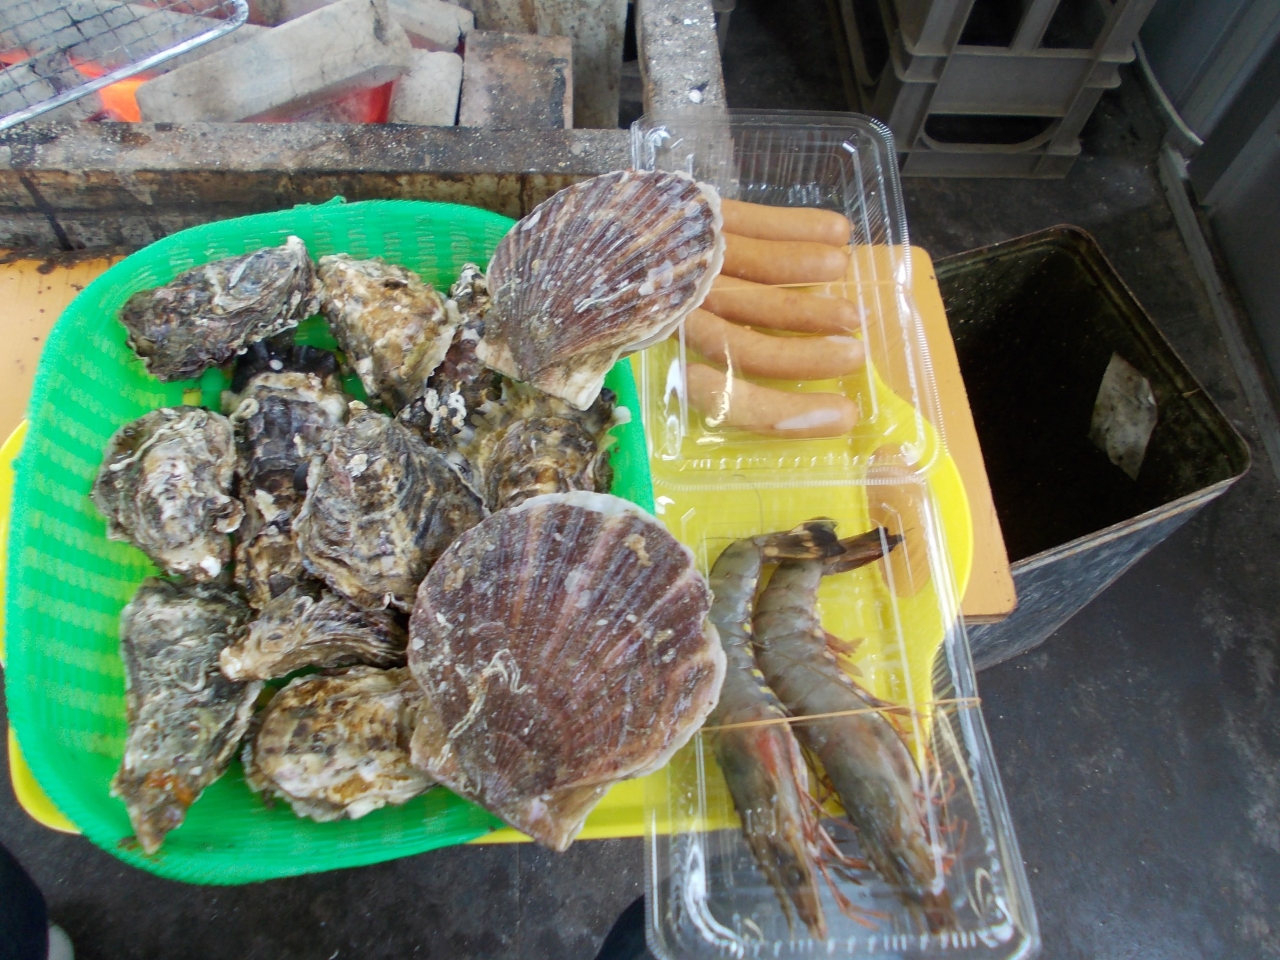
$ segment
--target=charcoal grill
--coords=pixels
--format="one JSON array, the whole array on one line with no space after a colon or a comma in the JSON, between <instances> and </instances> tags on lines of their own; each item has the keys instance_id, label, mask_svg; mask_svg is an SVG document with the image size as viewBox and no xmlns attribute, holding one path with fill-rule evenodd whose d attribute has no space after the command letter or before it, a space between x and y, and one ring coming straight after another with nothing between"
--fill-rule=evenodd
<instances>
[{"instance_id":1,"label":"charcoal grill","mask_svg":"<svg viewBox=\"0 0 1280 960\"><path fill-rule=\"evenodd\" d=\"M0 55L11 63L0 72L0 131L70 103L96 91L160 65L236 29L248 19L247 0L161 0L129 3L112 0L0 0Z\"/></svg>"}]
</instances>

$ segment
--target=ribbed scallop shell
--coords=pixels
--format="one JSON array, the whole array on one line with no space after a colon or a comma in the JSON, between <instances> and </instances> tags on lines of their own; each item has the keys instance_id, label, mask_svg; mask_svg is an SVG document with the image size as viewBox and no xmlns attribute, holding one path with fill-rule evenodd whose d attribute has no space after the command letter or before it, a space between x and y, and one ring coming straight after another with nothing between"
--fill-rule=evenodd
<instances>
[{"instance_id":1,"label":"ribbed scallop shell","mask_svg":"<svg viewBox=\"0 0 1280 960\"><path fill-rule=\"evenodd\" d=\"M378 609L391 605L408 611L419 583L437 557L461 532L481 521L483 505L441 452L427 445L404 425L353 402L350 422L333 432L327 454L312 459L306 499L293 527L306 569L361 608Z\"/></svg>"},{"instance_id":2,"label":"ribbed scallop shell","mask_svg":"<svg viewBox=\"0 0 1280 960\"><path fill-rule=\"evenodd\" d=\"M386 805L404 803L428 789L433 782L409 762L409 744L420 691L407 669L383 670L357 666L337 676L311 676L295 679L272 699L263 712L257 733L243 751L246 780L253 790L284 798L298 815L324 822L344 818L355 819Z\"/></svg>"},{"instance_id":3,"label":"ribbed scallop shell","mask_svg":"<svg viewBox=\"0 0 1280 960\"><path fill-rule=\"evenodd\" d=\"M667 336L705 297L724 257L719 199L714 189L674 173L623 171L604 175L568 187L538 206L502 239L489 266L488 282L492 300L477 353L483 362L513 379L525 381L584 410L597 395L607 371L620 356Z\"/></svg>"},{"instance_id":4,"label":"ribbed scallop shell","mask_svg":"<svg viewBox=\"0 0 1280 960\"><path fill-rule=\"evenodd\" d=\"M712 597L690 554L654 519L627 501L607 495L578 492L541 496L496 513L462 536L442 555L420 587L410 626L409 666L426 693L412 747L414 762L459 794L473 800L547 847L563 851L578 833L588 813L613 783L656 770L693 735L717 700L726 660L707 615Z\"/></svg>"}]
</instances>

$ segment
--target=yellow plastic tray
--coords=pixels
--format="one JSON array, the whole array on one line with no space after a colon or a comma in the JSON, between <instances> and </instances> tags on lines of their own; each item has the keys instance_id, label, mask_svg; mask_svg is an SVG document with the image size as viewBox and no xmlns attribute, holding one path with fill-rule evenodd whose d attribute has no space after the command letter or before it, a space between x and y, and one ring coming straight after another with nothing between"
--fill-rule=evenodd
<instances>
[{"instance_id":1,"label":"yellow plastic tray","mask_svg":"<svg viewBox=\"0 0 1280 960\"><path fill-rule=\"evenodd\" d=\"M48 798L35 779L21 753L15 733L10 725L8 732L8 752L11 783L19 803L34 820L51 829L69 833L79 832L73 823L60 812ZM24 419L0 448L0 598L2 598L7 566L8 533L14 482L13 463L26 436L27 424ZM0 665L4 662L4 632L3 627L4 605L0 602Z\"/></svg>"},{"instance_id":2,"label":"yellow plastic tray","mask_svg":"<svg viewBox=\"0 0 1280 960\"><path fill-rule=\"evenodd\" d=\"M773 529L786 529L818 514L835 518L846 535L869 528L868 491L876 489L852 484L833 487L788 486L784 489L689 490L672 463L655 458L651 462L659 517L675 536L698 552L704 564L715 558L706 554L732 537ZM968 501L959 471L931 426L925 424L928 448L922 462L930 464L926 480L954 578L955 596L940 596L932 584L915 596L896 599L903 634L908 640L902 669L877 669L878 651L872 645L860 652L865 682L876 695L893 701L927 705L931 698L931 666L948 624L941 622L946 610L958 611L958 600L967 586L973 561L973 527ZM818 598L825 628L848 639L872 637L877 631L857 584L879 576L874 567L825 584ZM616 784L588 819L580 838L593 839L642 836L645 831L646 782L642 779ZM79 832L46 796L30 772L11 729L9 733L9 767L16 797L31 817L52 830ZM14 477L12 465L27 432L24 421L0 448L0 597L2 593ZM914 411L885 385L873 365L869 375L875 377L880 396L888 399L887 418L913 419ZM505 827L472 841L476 843L527 842L527 836ZM3 657L3 622L0 618L0 661ZM809 440L808 455L821 455ZM733 819L709 826L731 826ZM832 441L832 452L844 441Z\"/></svg>"},{"instance_id":3,"label":"yellow plastic tray","mask_svg":"<svg viewBox=\"0 0 1280 960\"><path fill-rule=\"evenodd\" d=\"M689 544L715 538L716 521L745 512L764 528L783 528L820 514L835 517L846 531L860 530L868 527L866 489L851 485L843 488L786 490L786 499L766 508L753 492L679 493L684 510L677 515L673 504L663 504L660 516L673 533ZM928 481L944 529L960 596L967 584L972 560L972 528L967 499L958 469L944 451L935 460ZM909 647L909 674L914 700L923 703L929 699L929 668L946 626L937 621L938 599L927 590L916 596L898 600L914 635L922 641ZM643 836L645 781L635 780L616 785L588 819L581 839ZM32 776L11 729L8 738L10 778L19 803L34 820L51 829L73 833L78 829L54 806ZM820 596L824 623L833 633L848 638L866 636L863 612L846 586L833 582L825 585ZM25 421L0 448L0 586L2 590L13 480L12 464L27 432ZM527 836L506 827L471 842L476 843L524 842ZM903 699L888 677L872 671L870 678L876 695ZM656 496L661 497L670 475L659 462L653 464ZM0 655L3 659L3 634L0 630Z\"/></svg>"}]
</instances>

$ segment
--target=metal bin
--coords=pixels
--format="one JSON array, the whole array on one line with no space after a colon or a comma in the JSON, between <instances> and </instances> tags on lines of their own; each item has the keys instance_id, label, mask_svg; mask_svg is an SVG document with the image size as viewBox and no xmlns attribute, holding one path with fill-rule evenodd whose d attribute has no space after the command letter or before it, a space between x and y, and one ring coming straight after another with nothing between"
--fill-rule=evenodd
<instances>
[{"instance_id":1,"label":"metal bin","mask_svg":"<svg viewBox=\"0 0 1280 960\"><path fill-rule=\"evenodd\" d=\"M971 626L968 632L975 664L980 670L1035 647L1151 549L1242 476L1251 460L1245 442L1201 387L1087 233L1075 227L1061 226L938 261L936 270L1012 567L1018 598L1016 612L1000 623ZM1122 357L1148 380L1158 416L1135 481L1089 439L1101 382L1114 354Z\"/></svg>"}]
</instances>

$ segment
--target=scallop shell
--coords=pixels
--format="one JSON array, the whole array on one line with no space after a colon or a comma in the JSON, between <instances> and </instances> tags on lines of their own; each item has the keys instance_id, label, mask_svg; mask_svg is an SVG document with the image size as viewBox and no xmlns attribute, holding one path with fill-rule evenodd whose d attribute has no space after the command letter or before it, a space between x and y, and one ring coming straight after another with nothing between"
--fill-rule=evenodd
<instances>
[{"instance_id":1,"label":"scallop shell","mask_svg":"<svg viewBox=\"0 0 1280 960\"><path fill-rule=\"evenodd\" d=\"M221 651L220 664L223 674L232 680L273 679L306 667L326 669L362 664L385 668L404 665L407 636L404 628L395 615L383 610L361 610L339 597L310 583L294 586L268 602L242 639Z\"/></svg>"},{"instance_id":2,"label":"scallop shell","mask_svg":"<svg viewBox=\"0 0 1280 960\"><path fill-rule=\"evenodd\" d=\"M490 367L585 409L597 394L609 369L620 356L666 337L705 298L723 260L722 220L716 190L677 173L624 171L607 174L568 187L536 207L499 244L489 267L488 284L492 299L476 354Z\"/></svg>"},{"instance_id":3,"label":"scallop shell","mask_svg":"<svg viewBox=\"0 0 1280 960\"><path fill-rule=\"evenodd\" d=\"M137 838L146 853L156 852L166 834L181 824L189 807L225 770L249 724L253 706L262 684L232 682L218 671L219 652L242 633L250 610L233 591L208 584L176 583L154 578L144 581L120 617L121 653L124 664L128 734L121 764L111 783L111 794L124 800Z\"/></svg>"},{"instance_id":4,"label":"scallop shell","mask_svg":"<svg viewBox=\"0 0 1280 960\"><path fill-rule=\"evenodd\" d=\"M291 235L283 245L209 263L185 272L166 285L134 294L123 307L119 319L128 331L129 346L142 358L149 372L164 382L196 377L206 369L227 362L251 344L290 328L316 312L315 269L302 240Z\"/></svg>"},{"instance_id":5,"label":"scallop shell","mask_svg":"<svg viewBox=\"0 0 1280 960\"><path fill-rule=\"evenodd\" d=\"M318 275L322 291L322 308L336 338L369 395L394 412L422 394L427 380L446 355L459 322L457 309L448 309L446 299L412 271L377 258L358 260L343 253L320 258Z\"/></svg>"},{"instance_id":6,"label":"scallop shell","mask_svg":"<svg viewBox=\"0 0 1280 960\"><path fill-rule=\"evenodd\" d=\"M311 676L295 679L274 696L263 712L258 730L243 752L246 781L254 791L284 798L298 815L324 822L343 818L356 819L386 805L404 803L431 787L433 782L409 761L409 743L421 690L406 669L384 670L357 666L337 676Z\"/></svg>"},{"instance_id":7,"label":"scallop shell","mask_svg":"<svg viewBox=\"0 0 1280 960\"><path fill-rule=\"evenodd\" d=\"M312 459L306 499L293 527L306 569L361 608L378 609L391 605L408 611L418 585L436 558L461 533L480 521L484 513L480 500L440 451L428 446L408 428L389 417L352 402L352 415L345 427L333 432L327 454Z\"/></svg>"},{"instance_id":8,"label":"scallop shell","mask_svg":"<svg viewBox=\"0 0 1280 960\"><path fill-rule=\"evenodd\" d=\"M607 495L578 492L541 496L496 513L458 539L440 558L420 587L410 624L409 666L426 693L413 741L413 761L455 792L474 801L552 850L566 850L590 811L613 783L656 770L687 742L715 704L724 675L726 658L708 618L711 596L691 554L654 519L627 501Z\"/></svg>"},{"instance_id":9,"label":"scallop shell","mask_svg":"<svg viewBox=\"0 0 1280 960\"><path fill-rule=\"evenodd\" d=\"M241 502L229 495L236 463L232 426L227 418L196 406L158 409L118 429L109 442L104 461L91 491L94 504L107 519L107 537L132 542L164 570L205 582L217 578L232 556L227 534L238 529L245 514Z\"/></svg>"},{"instance_id":10,"label":"scallop shell","mask_svg":"<svg viewBox=\"0 0 1280 960\"><path fill-rule=\"evenodd\" d=\"M234 410L229 417L235 429L239 491L245 507L245 520L237 532L235 554L235 581L256 610L307 576L291 527L306 494L306 478L312 457L318 454L330 434L347 420L347 401L338 382L336 360L330 352L301 347L272 348L258 343L245 358L264 369L251 376L238 395L224 395Z\"/></svg>"}]
</instances>

